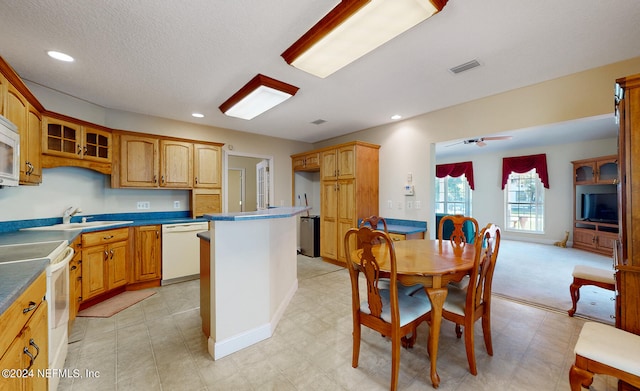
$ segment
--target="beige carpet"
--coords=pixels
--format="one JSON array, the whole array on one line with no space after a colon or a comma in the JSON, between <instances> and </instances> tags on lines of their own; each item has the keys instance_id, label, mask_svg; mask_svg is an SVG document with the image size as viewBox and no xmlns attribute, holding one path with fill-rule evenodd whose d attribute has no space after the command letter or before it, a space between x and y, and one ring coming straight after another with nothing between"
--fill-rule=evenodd
<instances>
[{"instance_id":1,"label":"beige carpet","mask_svg":"<svg viewBox=\"0 0 640 391\"><path fill-rule=\"evenodd\" d=\"M572 280L572 272L575 265L582 264L610 270L614 273L611 258L581 250L526 242L502 240L493 281L493 294L509 298L526 303L565 312L572 307L569 290ZM583 317L611 324L615 323L611 317L615 312L614 292L591 286L583 286L580 291L580 298L575 316Z\"/></svg>"},{"instance_id":2,"label":"beige carpet","mask_svg":"<svg viewBox=\"0 0 640 391\"><path fill-rule=\"evenodd\" d=\"M155 291L145 290L141 290L139 291L126 291L102 302L79 312L76 316L80 317L96 317L107 318L155 294Z\"/></svg>"}]
</instances>

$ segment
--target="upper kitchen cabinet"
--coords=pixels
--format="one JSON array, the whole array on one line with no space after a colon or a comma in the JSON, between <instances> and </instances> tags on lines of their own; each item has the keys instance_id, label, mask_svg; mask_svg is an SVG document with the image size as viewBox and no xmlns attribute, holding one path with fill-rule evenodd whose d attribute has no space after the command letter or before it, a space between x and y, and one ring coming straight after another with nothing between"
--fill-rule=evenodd
<instances>
[{"instance_id":1,"label":"upper kitchen cabinet","mask_svg":"<svg viewBox=\"0 0 640 391\"><path fill-rule=\"evenodd\" d=\"M293 171L320 171L320 152L308 152L306 153L292 155L292 165Z\"/></svg>"},{"instance_id":2,"label":"upper kitchen cabinet","mask_svg":"<svg viewBox=\"0 0 640 391\"><path fill-rule=\"evenodd\" d=\"M43 122L42 150L44 167L75 166L88 168L106 174L111 174L112 154L112 135L110 130L106 128L102 129L95 125L54 113L47 112L44 117Z\"/></svg>"},{"instance_id":3,"label":"upper kitchen cabinet","mask_svg":"<svg viewBox=\"0 0 640 391\"><path fill-rule=\"evenodd\" d=\"M7 92L7 88L8 82L7 80L1 72L0 74L0 115L5 116L5 112L4 108L5 104L5 99Z\"/></svg>"},{"instance_id":4,"label":"upper kitchen cabinet","mask_svg":"<svg viewBox=\"0 0 640 391\"><path fill-rule=\"evenodd\" d=\"M201 144L194 144L194 188L221 188L222 178L221 172L222 160L221 145Z\"/></svg>"},{"instance_id":5,"label":"upper kitchen cabinet","mask_svg":"<svg viewBox=\"0 0 640 391\"><path fill-rule=\"evenodd\" d=\"M575 185L604 184L617 184L618 180L618 155L611 155L595 158L582 160L573 162L574 166L574 181Z\"/></svg>"},{"instance_id":6,"label":"upper kitchen cabinet","mask_svg":"<svg viewBox=\"0 0 640 391\"><path fill-rule=\"evenodd\" d=\"M331 149L321 152L321 166L320 170L321 174L321 180L352 179L355 177L356 144L341 146L334 149Z\"/></svg>"},{"instance_id":7,"label":"upper kitchen cabinet","mask_svg":"<svg viewBox=\"0 0 640 391\"><path fill-rule=\"evenodd\" d=\"M174 188L193 188L193 143L160 139L160 145L161 150L160 159L160 186Z\"/></svg>"},{"instance_id":8,"label":"upper kitchen cabinet","mask_svg":"<svg viewBox=\"0 0 640 391\"><path fill-rule=\"evenodd\" d=\"M119 145L119 155L118 166L112 174L112 187L158 187L159 159L159 139L152 137L147 137L129 134L116 135L116 145Z\"/></svg>"}]
</instances>

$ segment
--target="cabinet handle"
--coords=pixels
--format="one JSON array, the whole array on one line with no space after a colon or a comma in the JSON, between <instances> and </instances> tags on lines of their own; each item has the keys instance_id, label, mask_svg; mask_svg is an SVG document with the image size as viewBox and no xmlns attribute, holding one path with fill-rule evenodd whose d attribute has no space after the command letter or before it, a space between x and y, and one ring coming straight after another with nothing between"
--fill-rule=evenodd
<instances>
[{"instance_id":1,"label":"cabinet handle","mask_svg":"<svg viewBox=\"0 0 640 391\"><path fill-rule=\"evenodd\" d=\"M85 144L84 149L84 154L85 156L88 152L88 148Z\"/></svg>"},{"instance_id":2,"label":"cabinet handle","mask_svg":"<svg viewBox=\"0 0 640 391\"><path fill-rule=\"evenodd\" d=\"M103 240L109 240L113 238L114 236L115 235L111 235L103 237Z\"/></svg>"},{"instance_id":3,"label":"cabinet handle","mask_svg":"<svg viewBox=\"0 0 640 391\"><path fill-rule=\"evenodd\" d=\"M33 338L32 337L28 343L36 349L36 354L33 359L35 360L39 356L39 352L40 352L39 348L35 342Z\"/></svg>"},{"instance_id":4,"label":"cabinet handle","mask_svg":"<svg viewBox=\"0 0 640 391\"><path fill-rule=\"evenodd\" d=\"M155 174L153 178L153 183L157 183L157 177Z\"/></svg>"},{"instance_id":5,"label":"cabinet handle","mask_svg":"<svg viewBox=\"0 0 640 391\"><path fill-rule=\"evenodd\" d=\"M114 251L112 248L110 251L110 259L113 259L114 255Z\"/></svg>"},{"instance_id":6,"label":"cabinet handle","mask_svg":"<svg viewBox=\"0 0 640 391\"><path fill-rule=\"evenodd\" d=\"M108 259L108 251L105 250L104 253L104 257L105 255L104 261L107 261Z\"/></svg>"},{"instance_id":7,"label":"cabinet handle","mask_svg":"<svg viewBox=\"0 0 640 391\"><path fill-rule=\"evenodd\" d=\"M70 270L72 271L77 269L77 265L76 267L75 265L71 267Z\"/></svg>"},{"instance_id":8,"label":"cabinet handle","mask_svg":"<svg viewBox=\"0 0 640 391\"><path fill-rule=\"evenodd\" d=\"M156 230L156 239L159 239L159 232L160 231Z\"/></svg>"},{"instance_id":9,"label":"cabinet handle","mask_svg":"<svg viewBox=\"0 0 640 391\"><path fill-rule=\"evenodd\" d=\"M37 304L35 302L31 301L30 302L28 307L23 309L23 314L25 314L36 309L37 308Z\"/></svg>"},{"instance_id":10,"label":"cabinet handle","mask_svg":"<svg viewBox=\"0 0 640 391\"><path fill-rule=\"evenodd\" d=\"M23 353L30 357L30 361L29 366L25 369L28 370L32 367L34 361L34 357L28 349L29 348L25 347L23 349Z\"/></svg>"},{"instance_id":11,"label":"cabinet handle","mask_svg":"<svg viewBox=\"0 0 640 391\"><path fill-rule=\"evenodd\" d=\"M79 145L77 145L77 155L81 155L82 151L82 147Z\"/></svg>"},{"instance_id":12,"label":"cabinet handle","mask_svg":"<svg viewBox=\"0 0 640 391\"><path fill-rule=\"evenodd\" d=\"M164 184L165 182L164 176L165 175L161 176L161 183Z\"/></svg>"},{"instance_id":13,"label":"cabinet handle","mask_svg":"<svg viewBox=\"0 0 640 391\"><path fill-rule=\"evenodd\" d=\"M196 175L195 179L195 183L198 184L198 178Z\"/></svg>"}]
</instances>

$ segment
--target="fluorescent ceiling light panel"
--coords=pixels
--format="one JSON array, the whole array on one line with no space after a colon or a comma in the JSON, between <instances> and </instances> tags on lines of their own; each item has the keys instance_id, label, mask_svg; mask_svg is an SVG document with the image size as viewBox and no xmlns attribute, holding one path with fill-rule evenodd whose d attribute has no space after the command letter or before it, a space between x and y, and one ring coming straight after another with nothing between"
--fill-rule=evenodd
<instances>
[{"instance_id":1,"label":"fluorescent ceiling light panel","mask_svg":"<svg viewBox=\"0 0 640 391\"><path fill-rule=\"evenodd\" d=\"M221 105L219 107L222 112L226 115L248 120L253 118L281 103L288 99L296 93L299 88L283 82L258 74L237 92Z\"/></svg>"},{"instance_id":2,"label":"fluorescent ceiling light panel","mask_svg":"<svg viewBox=\"0 0 640 391\"><path fill-rule=\"evenodd\" d=\"M295 67L322 78L326 77L440 11L446 4L448 0L343 0L297 41L282 54L286 62Z\"/></svg>"}]
</instances>

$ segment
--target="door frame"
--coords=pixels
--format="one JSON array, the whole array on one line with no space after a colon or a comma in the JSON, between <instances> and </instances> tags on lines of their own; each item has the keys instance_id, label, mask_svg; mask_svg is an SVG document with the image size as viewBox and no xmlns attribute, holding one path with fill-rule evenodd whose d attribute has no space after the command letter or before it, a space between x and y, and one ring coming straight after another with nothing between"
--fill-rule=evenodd
<instances>
[{"instance_id":1,"label":"door frame","mask_svg":"<svg viewBox=\"0 0 640 391\"><path fill-rule=\"evenodd\" d=\"M223 213L228 213L228 171L229 165L228 160L229 156L253 158L268 160L270 173L269 178L269 198L270 196L269 204L274 205L273 199L274 191L274 180L275 174L274 159L273 155L256 154L223 149L223 180L223 188L222 197Z\"/></svg>"},{"instance_id":2,"label":"door frame","mask_svg":"<svg viewBox=\"0 0 640 391\"><path fill-rule=\"evenodd\" d=\"M246 170L243 168L228 167L226 171L228 176L229 171L239 171L241 176L241 181L240 185L241 187L240 192L241 212L245 210L246 204L246 198L245 193L246 185L245 180L246 182ZM229 208L229 203L227 202L226 207ZM228 192L229 186L226 187L227 191L228 196ZM230 201L230 200L227 199L227 201Z\"/></svg>"}]
</instances>

